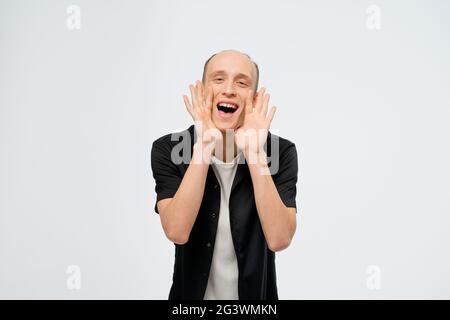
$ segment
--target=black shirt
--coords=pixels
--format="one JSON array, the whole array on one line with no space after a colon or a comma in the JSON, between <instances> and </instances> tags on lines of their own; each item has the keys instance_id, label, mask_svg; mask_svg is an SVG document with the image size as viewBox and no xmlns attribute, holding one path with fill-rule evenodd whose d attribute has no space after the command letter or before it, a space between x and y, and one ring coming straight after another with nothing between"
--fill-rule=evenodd
<instances>
[{"instance_id":1,"label":"black shirt","mask_svg":"<svg viewBox=\"0 0 450 320\"><path fill-rule=\"evenodd\" d=\"M275 263L275 253L268 248L263 232L256 207L251 176L246 161L238 166L231 190L229 202L230 222L231 231L238 264L238 292L240 300L278 300ZM217 229L220 204L220 186L210 164L208 171L202 203L188 240L184 245L175 244L175 260L172 285L169 295L169 299L203 299L206 288L213 254L214 244ZM194 124L186 130L173 134L164 135L153 142L151 153L151 163L157 196L157 201L174 196L188 167L196 136ZM265 147L269 166L273 171L272 178L282 200L287 207L296 207L296 186L298 170L297 155L295 144L288 140L275 135L269 131ZM173 163L171 156L172 151L176 152L186 160L179 164ZM190 154L183 154L183 149L175 146L182 142L190 144ZM279 157L271 156L277 146L279 151ZM154 212L158 212L156 203Z\"/></svg>"}]
</instances>

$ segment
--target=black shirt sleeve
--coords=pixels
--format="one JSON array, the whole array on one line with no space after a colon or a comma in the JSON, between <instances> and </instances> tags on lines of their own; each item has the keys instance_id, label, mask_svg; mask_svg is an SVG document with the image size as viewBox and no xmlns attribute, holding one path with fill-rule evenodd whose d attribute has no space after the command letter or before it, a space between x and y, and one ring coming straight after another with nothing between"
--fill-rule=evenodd
<instances>
[{"instance_id":1,"label":"black shirt sleeve","mask_svg":"<svg viewBox=\"0 0 450 320\"><path fill-rule=\"evenodd\" d=\"M173 198L181 183L182 177L175 163L171 159L171 144L163 139L158 139L153 143L151 153L151 163L152 171L155 182L155 189L157 196L154 211L159 214L157 206L157 203L160 199Z\"/></svg>"},{"instance_id":2,"label":"black shirt sleeve","mask_svg":"<svg viewBox=\"0 0 450 320\"><path fill-rule=\"evenodd\" d=\"M279 194L284 204L288 207L292 207L296 208L297 213L296 196L296 187L298 171L298 163L296 147L292 142L280 156L279 170L274 176L273 174L273 179Z\"/></svg>"}]
</instances>

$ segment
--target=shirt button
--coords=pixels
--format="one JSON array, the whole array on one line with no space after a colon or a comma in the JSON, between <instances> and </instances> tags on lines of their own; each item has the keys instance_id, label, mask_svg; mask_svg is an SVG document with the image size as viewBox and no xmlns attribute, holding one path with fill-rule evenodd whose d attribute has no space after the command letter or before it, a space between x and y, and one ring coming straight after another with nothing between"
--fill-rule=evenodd
<instances>
[{"instance_id":1,"label":"shirt button","mask_svg":"<svg viewBox=\"0 0 450 320\"><path fill-rule=\"evenodd\" d=\"M216 218L216 214L214 213L213 212L211 216L213 217L211 218Z\"/></svg>"},{"instance_id":2,"label":"shirt button","mask_svg":"<svg viewBox=\"0 0 450 320\"><path fill-rule=\"evenodd\" d=\"M211 247L211 243L209 242L205 245L209 248Z\"/></svg>"},{"instance_id":3,"label":"shirt button","mask_svg":"<svg viewBox=\"0 0 450 320\"><path fill-rule=\"evenodd\" d=\"M217 189L218 185L219 184L214 184L214 189Z\"/></svg>"}]
</instances>

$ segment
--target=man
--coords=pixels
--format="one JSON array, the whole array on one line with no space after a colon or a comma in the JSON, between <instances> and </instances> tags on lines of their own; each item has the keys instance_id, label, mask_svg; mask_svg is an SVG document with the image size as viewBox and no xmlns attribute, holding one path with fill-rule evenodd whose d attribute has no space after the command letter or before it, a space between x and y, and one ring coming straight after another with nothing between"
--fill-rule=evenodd
<instances>
[{"instance_id":1,"label":"man","mask_svg":"<svg viewBox=\"0 0 450 320\"><path fill-rule=\"evenodd\" d=\"M259 67L246 55L234 50L226 50L214 55L205 63L202 82L197 81L195 86L190 85L191 102L187 96L183 96L184 102L195 123L182 133L168 134L156 140L152 147L152 169L156 184L157 202L154 209L159 214L166 237L175 244L175 262L172 287L168 299L278 299L275 266L275 253L288 247L296 229L296 187L298 167L296 147L294 143L268 132L276 110L274 106L268 111L269 96L263 88L258 91ZM179 141L173 141L175 136L183 138L184 148L180 149L185 163L173 159L180 156Z\"/></svg>"}]
</instances>

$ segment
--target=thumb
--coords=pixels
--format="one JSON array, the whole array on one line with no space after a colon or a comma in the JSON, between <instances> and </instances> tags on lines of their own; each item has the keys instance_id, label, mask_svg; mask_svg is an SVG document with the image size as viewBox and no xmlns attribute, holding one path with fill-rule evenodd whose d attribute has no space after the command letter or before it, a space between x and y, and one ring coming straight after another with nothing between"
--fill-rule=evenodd
<instances>
[{"instance_id":1,"label":"thumb","mask_svg":"<svg viewBox=\"0 0 450 320\"><path fill-rule=\"evenodd\" d=\"M206 99L205 104L206 102L206 108L211 111L212 109L213 97L213 93L212 89L208 87L206 91Z\"/></svg>"},{"instance_id":2,"label":"thumb","mask_svg":"<svg viewBox=\"0 0 450 320\"><path fill-rule=\"evenodd\" d=\"M247 96L245 104L245 113L251 113L253 108L253 102L252 104L253 96L253 92L254 91L250 90Z\"/></svg>"}]
</instances>

